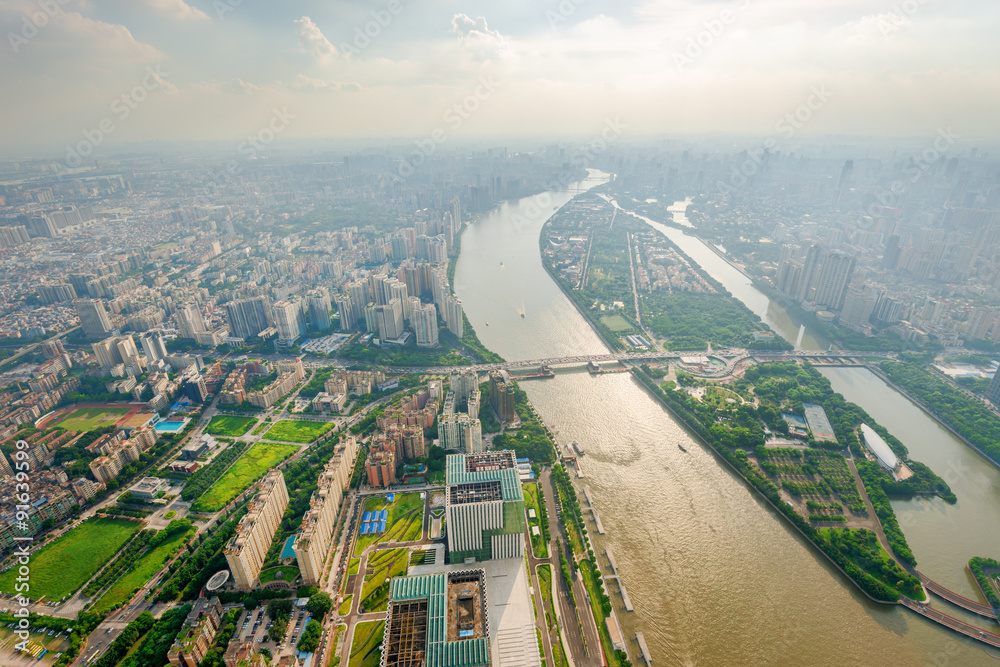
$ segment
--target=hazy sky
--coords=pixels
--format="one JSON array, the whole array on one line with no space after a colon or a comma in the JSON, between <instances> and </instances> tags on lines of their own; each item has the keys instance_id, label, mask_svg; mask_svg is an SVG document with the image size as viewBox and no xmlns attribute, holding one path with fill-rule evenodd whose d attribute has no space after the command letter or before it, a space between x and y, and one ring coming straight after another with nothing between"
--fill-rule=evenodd
<instances>
[{"instance_id":1,"label":"hazy sky","mask_svg":"<svg viewBox=\"0 0 1000 667\"><path fill-rule=\"evenodd\" d=\"M701 132L772 134L784 114L799 112L803 135L836 133L932 136L938 128L950 126L964 137L998 137L1000 102L1000 4L995 0L885 0L737 0L731 3L688 0L501 0L473 2L423 0L0 0L0 88L3 92L0 147L63 146L99 129L103 146L150 140L239 140L266 127L282 128L281 137L389 137L409 140L437 136L458 141L485 135L599 134L608 119L618 118L632 135Z\"/></svg>"}]
</instances>

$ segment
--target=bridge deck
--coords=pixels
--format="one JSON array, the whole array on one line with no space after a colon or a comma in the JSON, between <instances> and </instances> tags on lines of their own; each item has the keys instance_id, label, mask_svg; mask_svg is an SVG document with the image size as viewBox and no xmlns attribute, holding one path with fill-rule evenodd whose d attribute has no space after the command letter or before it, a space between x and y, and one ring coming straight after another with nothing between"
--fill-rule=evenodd
<instances>
[{"instance_id":1,"label":"bridge deck","mask_svg":"<svg viewBox=\"0 0 1000 667\"><path fill-rule=\"evenodd\" d=\"M1000 649L1000 635L984 631L979 628L954 618L904 596L901 603L927 618L969 637Z\"/></svg>"},{"instance_id":2,"label":"bridge deck","mask_svg":"<svg viewBox=\"0 0 1000 667\"><path fill-rule=\"evenodd\" d=\"M960 595L938 584L919 572L916 572L925 588L934 594L966 610L997 621L997 613L992 607L980 603Z\"/></svg>"}]
</instances>

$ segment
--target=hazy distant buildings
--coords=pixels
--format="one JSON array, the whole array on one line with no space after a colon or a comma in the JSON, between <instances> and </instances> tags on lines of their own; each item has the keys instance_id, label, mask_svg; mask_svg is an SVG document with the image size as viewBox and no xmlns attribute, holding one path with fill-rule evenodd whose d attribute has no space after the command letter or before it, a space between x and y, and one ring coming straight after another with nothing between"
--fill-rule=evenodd
<instances>
[{"instance_id":1,"label":"hazy distant buildings","mask_svg":"<svg viewBox=\"0 0 1000 667\"><path fill-rule=\"evenodd\" d=\"M816 291L813 300L817 305L832 310L840 310L843 306L847 289L851 279L855 264L855 258L841 253L829 253L824 256L821 269L816 280Z\"/></svg>"},{"instance_id":2,"label":"hazy distant buildings","mask_svg":"<svg viewBox=\"0 0 1000 667\"><path fill-rule=\"evenodd\" d=\"M81 329L88 338L105 338L113 329L110 318L102 302L96 299L78 299L72 302L79 316Z\"/></svg>"},{"instance_id":3,"label":"hazy distant buildings","mask_svg":"<svg viewBox=\"0 0 1000 667\"><path fill-rule=\"evenodd\" d=\"M321 331L328 329L331 324L331 320L330 316L332 305L329 293L324 289L318 289L308 293L309 322L314 330Z\"/></svg>"}]
</instances>

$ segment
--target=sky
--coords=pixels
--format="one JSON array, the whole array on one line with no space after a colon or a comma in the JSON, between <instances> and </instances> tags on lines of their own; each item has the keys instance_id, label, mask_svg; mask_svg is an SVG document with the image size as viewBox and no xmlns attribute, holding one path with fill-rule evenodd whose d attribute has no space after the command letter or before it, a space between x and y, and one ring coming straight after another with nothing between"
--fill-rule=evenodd
<instances>
[{"instance_id":1,"label":"sky","mask_svg":"<svg viewBox=\"0 0 1000 667\"><path fill-rule=\"evenodd\" d=\"M943 127L966 138L996 139L1000 131L1000 4L994 0L739 0L724 2L689 0L507 0L499 1L397 0L0 0L0 151L54 151L85 139L105 150L147 142L238 142L253 136L276 141L322 138L445 143L488 137L594 137L611 123L632 137L710 133L933 137Z\"/></svg>"}]
</instances>

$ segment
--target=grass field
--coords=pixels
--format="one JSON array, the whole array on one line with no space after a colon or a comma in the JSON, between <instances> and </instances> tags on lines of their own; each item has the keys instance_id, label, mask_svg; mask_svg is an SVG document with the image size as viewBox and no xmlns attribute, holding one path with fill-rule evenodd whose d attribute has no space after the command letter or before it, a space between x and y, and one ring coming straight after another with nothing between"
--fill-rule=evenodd
<instances>
[{"instance_id":1,"label":"grass field","mask_svg":"<svg viewBox=\"0 0 1000 667\"><path fill-rule=\"evenodd\" d=\"M343 616L343 615L347 615L350 611L353 599L353 594L348 594L344 599L339 608L338 613Z\"/></svg>"},{"instance_id":2,"label":"grass field","mask_svg":"<svg viewBox=\"0 0 1000 667\"><path fill-rule=\"evenodd\" d=\"M388 509L388 515L385 533L372 535L358 536L355 549L355 555L360 556L366 548L375 543L404 542L418 540L421 535L423 523L423 512L424 502L418 493L397 494L393 503L388 503L383 496L368 497L361 512ZM360 520L357 529L360 530Z\"/></svg>"},{"instance_id":3,"label":"grass field","mask_svg":"<svg viewBox=\"0 0 1000 667\"><path fill-rule=\"evenodd\" d=\"M260 477L269 469L298 451L298 446L273 443L258 443L252 447L229 468L192 506L192 512L214 512L221 509L246 488Z\"/></svg>"},{"instance_id":4,"label":"grass field","mask_svg":"<svg viewBox=\"0 0 1000 667\"><path fill-rule=\"evenodd\" d=\"M141 523L117 519L91 518L31 556L31 591L25 594L36 600L44 597L50 600L59 600L75 591L94 575L104 564L108 562L141 527ZM17 568L13 568L0 576L0 591L10 594L15 593Z\"/></svg>"},{"instance_id":5,"label":"grass field","mask_svg":"<svg viewBox=\"0 0 1000 667\"><path fill-rule=\"evenodd\" d=\"M189 531L185 532L178 531L155 548L147 553L134 564L130 570L109 589L94 607L94 612L103 613L128 601L131 597L134 591L147 582L176 552L179 547L196 529L192 527Z\"/></svg>"},{"instance_id":6,"label":"grass field","mask_svg":"<svg viewBox=\"0 0 1000 667\"><path fill-rule=\"evenodd\" d=\"M537 536L532 533L531 528L538 525L541 533L541 522L542 518L537 484L525 483L522 486L526 511L533 508L535 512L535 519L528 518L527 522L529 533L531 537L532 546L535 556L543 559L548 557L548 547L544 539L543 534Z\"/></svg>"},{"instance_id":7,"label":"grass field","mask_svg":"<svg viewBox=\"0 0 1000 667\"><path fill-rule=\"evenodd\" d=\"M294 566L277 566L262 571L259 576L261 585L268 583L275 580L279 580L287 582L292 582L299 576L300 570ZM280 578L276 575L281 574Z\"/></svg>"},{"instance_id":8,"label":"grass field","mask_svg":"<svg viewBox=\"0 0 1000 667\"><path fill-rule=\"evenodd\" d=\"M290 420L283 420L274 424L271 429L267 431L264 437L269 440L307 444L312 442L329 431L334 427L333 423Z\"/></svg>"},{"instance_id":9,"label":"grass field","mask_svg":"<svg viewBox=\"0 0 1000 667\"><path fill-rule=\"evenodd\" d=\"M355 628L349 658L349 667L375 667L379 664L381 657L380 648L384 637L385 621L358 623Z\"/></svg>"},{"instance_id":10,"label":"grass field","mask_svg":"<svg viewBox=\"0 0 1000 667\"><path fill-rule=\"evenodd\" d=\"M70 431L84 432L92 431L114 425L124 415L131 411L131 407L114 408L110 407L93 407L89 408L79 408L51 425Z\"/></svg>"},{"instance_id":11,"label":"grass field","mask_svg":"<svg viewBox=\"0 0 1000 667\"><path fill-rule=\"evenodd\" d=\"M374 570L371 575L366 576L363 586L360 606L367 613L387 610L389 593L389 581L394 577L405 576L408 570L409 556L409 549L378 550L372 554L368 562L368 568Z\"/></svg>"},{"instance_id":12,"label":"grass field","mask_svg":"<svg viewBox=\"0 0 1000 667\"><path fill-rule=\"evenodd\" d=\"M264 422L259 425L253 428L252 435L260 435L264 433L272 424L269 422Z\"/></svg>"},{"instance_id":13,"label":"grass field","mask_svg":"<svg viewBox=\"0 0 1000 667\"><path fill-rule=\"evenodd\" d=\"M620 315L613 315L611 316L604 316L600 317L600 322L606 326L611 331L616 333L631 330L635 328L630 322Z\"/></svg>"},{"instance_id":14,"label":"grass field","mask_svg":"<svg viewBox=\"0 0 1000 667\"><path fill-rule=\"evenodd\" d=\"M244 435L256 422L256 418L250 417L224 416L214 416L205 429L206 433L217 436L236 437Z\"/></svg>"}]
</instances>

